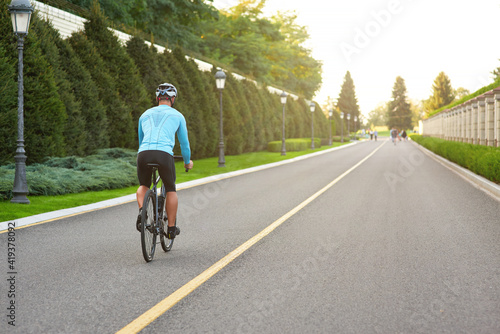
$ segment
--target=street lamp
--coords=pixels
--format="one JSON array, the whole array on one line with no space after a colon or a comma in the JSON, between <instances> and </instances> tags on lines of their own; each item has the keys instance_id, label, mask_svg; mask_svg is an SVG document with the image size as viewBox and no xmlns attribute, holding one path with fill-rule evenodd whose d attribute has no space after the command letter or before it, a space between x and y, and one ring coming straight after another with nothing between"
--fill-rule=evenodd
<instances>
[{"instance_id":1,"label":"street lamp","mask_svg":"<svg viewBox=\"0 0 500 334\"><path fill-rule=\"evenodd\" d=\"M342 144L344 142L343 135L343 125L344 113L342 112L340 112L341 122L341 140Z\"/></svg>"},{"instance_id":2,"label":"street lamp","mask_svg":"<svg viewBox=\"0 0 500 334\"><path fill-rule=\"evenodd\" d=\"M282 117L282 146L281 155L284 156L286 155L285 133L285 108L287 97L287 95L284 90L280 96L281 102L283 106Z\"/></svg>"},{"instance_id":3,"label":"street lamp","mask_svg":"<svg viewBox=\"0 0 500 334\"><path fill-rule=\"evenodd\" d=\"M31 16L33 9L29 0L13 0L8 7L10 12L14 31L18 38L18 125L18 136L15 160L16 165L15 170L15 176L13 188L13 198L10 202L17 203L29 204L30 202L26 196L28 193L28 188L26 178L26 158L24 147L24 122L23 69L23 58L24 38L28 33Z\"/></svg>"},{"instance_id":4,"label":"street lamp","mask_svg":"<svg viewBox=\"0 0 500 334\"><path fill-rule=\"evenodd\" d=\"M315 104L316 103L312 102L310 104L310 109L312 117L311 126L312 130L311 145L311 149L313 149L315 148L314 143L314 118Z\"/></svg>"},{"instance_id":5,"label":"street lamp","mask_svg":"<svg viewBox=\"0 0 500 334\"><path fill-rule=\"evenodd\" d=\"M350 121L350 115L348 112L347 117L348 131L348 136L350 140L350 134L349 127L350 123L349 125Z\"/></svg>"},{"instance_id":6,"label":"street lamp","mask_svg":"<svg viewBox=\"0 0 500 334\"><path fill-rule=\"evenodd\" d=\"M329 111L329 146L333 145L332 144L332 137L331 128L332 126L331 121L333 113L333 111L331 108Z\"/></svg>"},{"instance_id":7,"label":"street lamp","mask_svg":"<svg viewBox=\"0 0 500 334\"><path fill-rule=\"evenodd\" d=\"M354 131L357 131L358 127L357 128L356 123L358 120L357 116L354 116Z\"/></svg>"},{"instance_id":8,"label":"street lamp","mask_svg":"<svg viewBox=\"0 0 500 334\"><path fill-rule=\"evenodd\" d=\"M223 136L223 119L222 94L222 90L224 89L226 77L225 73L219 68L215 75L216 82L216 86L220 93L220 131L219 152L219 156L218 167L225 167L224 145Z\"/></svg>"}]
</instances>

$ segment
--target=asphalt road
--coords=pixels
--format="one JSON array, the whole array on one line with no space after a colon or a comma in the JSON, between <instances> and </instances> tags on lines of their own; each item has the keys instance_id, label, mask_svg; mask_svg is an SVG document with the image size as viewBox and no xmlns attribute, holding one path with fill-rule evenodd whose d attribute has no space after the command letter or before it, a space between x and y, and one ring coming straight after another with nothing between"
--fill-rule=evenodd
<instances>
[{"instance_id":1,"label":"asphalt road","mask_svg":"<svg viewBox=\"0 0 500 334\"><path fill-rule=\"evenodd\" d=\"M115 333L134 321L146 324L143 333L500 333L500 203L421 152L414 144L402 142L395 146L386 140L363 143L308 159L179 191L180 208L178 224L182 230L169 254L157 249L153 263L144 263L140 247L140 234L135 230L136 204L131 203L15 230L15 274L8 267L8 233L0 234L3 279L0 285L1 333ZM311 197L310 203L288 217L275 229L175 303L146 320L144 313L193 280L215 263ZM9 325L10 304L15 301L15 326ZM351 168L372 153L365 162ZM15 275L15 282L7 280Z\"/></svg>"}]
</instances>

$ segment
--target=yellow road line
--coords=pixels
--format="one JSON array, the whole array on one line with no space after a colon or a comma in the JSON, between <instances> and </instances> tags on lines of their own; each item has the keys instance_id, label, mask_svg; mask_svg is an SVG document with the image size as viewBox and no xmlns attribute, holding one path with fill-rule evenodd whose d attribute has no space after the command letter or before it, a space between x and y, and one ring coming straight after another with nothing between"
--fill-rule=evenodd
<instances>
[{"instance_id":1,"label":"yellow road line","mask_svg":"<svg viewBox=\"0 0 500 334\"><path fill-rule=\"evenodd\" d=\"M207 269L189 282L164 299L120 330L115 334L121 334L138 333L160 316L167 311L226 266L240 255L266 236L283 223L306 206L325 192L343 178L363 163L379 150L385 143L385 142L348 170L317 192L253 237L244 243Z\"/></svg>"}]
</instances>

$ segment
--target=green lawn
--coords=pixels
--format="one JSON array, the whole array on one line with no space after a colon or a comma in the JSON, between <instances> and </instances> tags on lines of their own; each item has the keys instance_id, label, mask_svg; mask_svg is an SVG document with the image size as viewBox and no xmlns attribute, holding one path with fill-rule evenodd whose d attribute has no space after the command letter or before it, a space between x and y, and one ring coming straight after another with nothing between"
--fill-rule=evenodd
<instances>
[{"instance_id":1,"label":"green lawn","mask_svg":"<svg viewBox=\"0 0 500 334\"><path fill-rule=\"evenodd\" d=\"M56 196L29 196L30 204L16 204L5 201L0 201L0 222L16 219L42 213L89 204L135 193L137 186L128 187L128 188L71 194ZM287 152L287 156L281 156L280 153L260 152L248 153L236 156L226 156L226 167L222 168L218 168L218 157L196 160L194 163L194 169L187 173L184 170L181 162L176 163L177 173L177 183L180 183L218 174L225 173L261 165L280 161L315 152L320 151L347 144L348 143L333 143L333 146L324 146L318 149L295 152Z\"/></svg>"}]
</instances>

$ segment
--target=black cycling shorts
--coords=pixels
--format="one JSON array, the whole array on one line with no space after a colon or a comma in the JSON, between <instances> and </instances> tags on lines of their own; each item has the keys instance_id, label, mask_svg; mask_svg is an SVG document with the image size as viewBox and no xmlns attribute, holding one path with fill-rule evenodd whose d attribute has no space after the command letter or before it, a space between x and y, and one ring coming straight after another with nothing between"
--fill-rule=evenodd
<instances>
[{"instance_id":1,"label":"black cycling shorts","mask_svg":"<svg viewBox=\"0 0 500 334\"><path fill-rule=\"evenodd\" d=\"M159 174L165 186L167 192L176 192L176 184L175 186L176 176L175 165L173 156L163 151L155 150L147 150L145 151L139 152L137 159L137 173L140 185L143 186L150 187L152 183L152 168L147 165L149 163L156 163L160 165L159 169Z\"/></svg>"}]
</instances>

